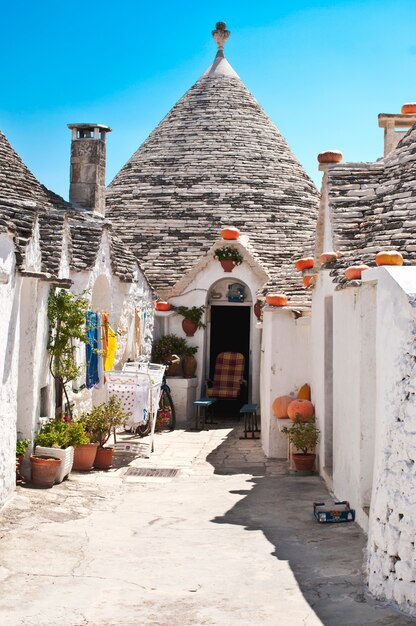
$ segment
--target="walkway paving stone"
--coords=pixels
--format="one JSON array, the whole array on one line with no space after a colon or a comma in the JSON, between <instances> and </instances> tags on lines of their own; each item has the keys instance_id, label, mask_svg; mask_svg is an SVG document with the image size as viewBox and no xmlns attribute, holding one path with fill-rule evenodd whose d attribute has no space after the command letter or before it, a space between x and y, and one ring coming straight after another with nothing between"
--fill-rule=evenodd
<instances>
[{"instance_id":1,"label":"walkway paving stone","mask_svg":"<svg viewBox=\"0 0 416 626\"><path fill-rule=\"evenodd\" d=\"M155 453L147 459L118 454L114 469L107 472L73 473L66 482L47 491L20 487L15 498L1 511L0 530L0 624L6 626L404 626L415 622L367 595L361 570L365 538L356 524L318 525L312 515L312 501L330 498L320 477L301 477L289 472L285 460L265 460L259 441L240 441L241 425L223 423L208 431L194 432L176 431L155 436ZM173 479L126 477L126 467L178 468L179 475Z\"/></svg>"}]
</instances>

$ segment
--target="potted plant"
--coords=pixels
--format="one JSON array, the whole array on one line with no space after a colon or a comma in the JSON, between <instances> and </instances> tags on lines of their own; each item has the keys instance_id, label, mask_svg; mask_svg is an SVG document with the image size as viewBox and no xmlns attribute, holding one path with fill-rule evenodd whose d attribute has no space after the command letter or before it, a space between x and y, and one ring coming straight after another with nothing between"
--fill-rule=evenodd
<instances>
[{"instance_id":1,"label":"potted plant","mask_svg":"<svg viewBox=\"0 0 416 626\"><path fill-rule=\"evenodd\" d=\"M192 306L194 307L178 306L178 307L172 305L172 309L184 318L182 322L182 327L187 337L192 337L199 328L205 328L205 324L202 323L202 317L205 310L205 306L201 305L200 307Z\"/></svg>"},{"instance_id":2,"label":"potted plant","mask_svg":"<svg viewBox=\"0 0 416 626\"><path fill-rule=\"evenodd\" d=\"M62 464L62 459L49 455L33 454L30 456L31 470L31 480L34 485L41 488L51 488L54 484Z\"/></svg>"},{"instance_id":3,"label":"potted plant","mask_svg":"<svg viewBox=\"0 0 416 626\"><path fill-rule=\"evenodd\" d=\"M214 258L219 260L225 272L232 272L235 266L239 265L244 261L242 256L235 247L227 246L221 248L217 248L214 253Z\"/></svg>"},{"instance_id":4,"label":"potted plant","mask_svg":"<svg viewBox=\"0 0 416 626\"><path fill-rule=\"evenodd\" d=\"M154 363L165 364L170 361L172 356L176 355L179 357L183 357L188 347L185 339L181 338L174 334L169 334L163 336L154 343L152 353L152 360ZM173 376L177 374L180 361L178 364L168 366L167 375L169 376Z\"/></svg>"},{"instance_id":5,"label":"potted plant","mask_svg":"<svg viewBox=\"0 0 416 626\"><path fill-rule=\"evenodd\" d=\"M188 346L185 353L183 358L182 365L183 373L185 378L194 378L197 366L197 362L194 355L199 351L197 346L194 347Z\"/></svg>"},{"instance_id":6,"label":"potted plant","mask_svg":"<svg viewBox=\"0 0 416 626\"><path fill-rule=\"evenodd\" d=\"M73 466L74 458L74 448L88 442L88 438L86 434L83 426L80 422L72 420L67 417L63 418L57 417L44 424L35 437L34 443L36 455L49 455L62 460L61 466L56 478L57 483L62 482L69 474Z\"/></svg>"},{"instance_id":7,"label":"potted plant","mask_svg":"<svg viewBox=\"0 0 416 626\"><path fill-rule=\"evenodd\" d=\"M114 449L113 447L104 447L110 436L113 429L120 425L128 419L129 415L122 410L120 402L115 396L111 396L108 402L97 405L92 407L91 411L82 414L80 419L92 443L98 444L93 464L96 469L109 469L112 464Z\"/></svg>"},{"instance_id":8,"label":"potted plant","mask_svg":"<svg viewBox=\"0 0 416 626\"><path fill-rule=\"evenodd\" d=\"M22 477L20 473L21 467L27 450L32 440L26 439L20 439L18 438L16 442L16 480L20 480Z\"/></svg>"},{"instance_id":9,"label":"potted plant","mask_svg":"<svg viewBox=\"0 0 416 626\"><path fill-rule=\"evenodd\" d=\"M299 452L292 455L295 466L297 471L306 471L311 472L314 466L316 456L315 451L316 446L319 440L320 433L315 424L315 417L310 418L305 422L301 422L301 417L298 413L295 417L292 427L284 427L282 431L287 434L290 442Z\"/></svg>"}]
</instances>

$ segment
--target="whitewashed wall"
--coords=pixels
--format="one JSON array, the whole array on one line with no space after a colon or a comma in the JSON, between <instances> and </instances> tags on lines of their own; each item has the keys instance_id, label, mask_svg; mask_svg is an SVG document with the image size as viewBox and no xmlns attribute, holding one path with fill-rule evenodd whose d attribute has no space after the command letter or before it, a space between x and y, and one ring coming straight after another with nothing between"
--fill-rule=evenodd
<instances>
[{"instance_id":1,"label":"whitewashed wall","mask_svg":"<svg viewBox=\"0 0 416 626\"><path fill-rule=\"evenodd\" d=\"M98 310L105 310L109 316L109 324L117 333L118 348L116 354L114 368L119 370L127 358L127 345L128 331L135 307L141 307L146 309L147 319L146 327L142 342L143 354L150 357L153 334L154 312L153 295L148 283L142 272L137 268L134 282L130 283L122 282L113 274L111 262L111 253L107 230L104 231L94 267L91 271L85 272L70 271L70 277L73 282L72 291L79 294L86 291L86 296L90 298L92 308ZM94 404L106 401L107 395L105 388L89 390L85 389L78 393L70 393L70 398L75 404L75 414L79 415L83 411L87 410Z\"/></svg>"},{"instance_id":2,"label":"whitewashed wall","mask_svg":"<svg viewBox=\"0 0 416 626\"><path fill-rule=\"evenodd\" d=\"M262 444L266 456L274 458L284 458L287 453L287 437L278 430L277 419L273 416L272 407L273 400L278 396L287 395L298 390L304 383L311 383L310 317L304 317L296 318L292 310L266 306L263 311L262 366L261 370Z\"/></svg>"},{"instance_id":3,"label":"whitewashed wall","mask_svg":"<svg viewBox=\"0 0 416 626\"><path fill-rule=\"evenodd\" d=\"M370 513L368 547L368 579L370 591L379 597L394 601L405 611L416 616L416 552L415 548L416 526L416 298L416 267L400 267L396 268L381 268L365 272L366 280L377 280L377 323L376 330L377 376L374 485Z\"/></svg>"},{"instance_id":4,"label":"whitewashed wall","mask_svg":"<svg viewBox=\"0 0 416 626\"><path fill-rule=\"evenodd\" d=\"M0 478L0 507L11 497L15 489L15 457L16 435L17 384L19 336L19 297L20 281L15 274L15 263L14 246L12 237L6 234L0 234L0 339L2 347L0 351Z\"/></svg>"},{"instance_id":5,"label":"whitewashed wall","mask_svg":"<svg viewBox=\"0 0 416 626\"><path fill-rule=\"evenodd\" d=\"M168 301L176 306L182 305L187 307L207 305L209 301L209 291L220 281L227 277L229 282L241 282L248 287L245 304L251 307L251 327L250 331L251 341L251 400L256 403L260 402L259 384L260 374L260 356L261 330L256 326L257 318L255 317L252 304L257 292L264 284L266 277L264 273L257 271L253 263L244 262L233 269L232 273L225 274L219 262L213 258L206 262L203 266L186 285L181 295L170 297ZM193 337L187 339L189 345L199 347L196 356L197 362L198 394L204 391L208 359L209 315L208 310L208 325L206 330L202 329L198 330ZM183 318L176 314L169 313L158 316L158 331L155 337L170 333L186 338L182 325ZM207 322L206 314L202 321ZM230 243L222 241L222 245Z\"/></svg>"}]
</instances>

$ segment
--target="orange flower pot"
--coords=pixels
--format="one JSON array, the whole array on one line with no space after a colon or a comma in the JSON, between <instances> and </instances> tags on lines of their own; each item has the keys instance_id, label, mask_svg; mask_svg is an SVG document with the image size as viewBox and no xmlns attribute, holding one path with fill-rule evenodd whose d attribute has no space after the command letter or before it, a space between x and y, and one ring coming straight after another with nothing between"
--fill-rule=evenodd
<instances>
[{"instance_id":1,"label":"orange flower pot","mask_svg":"<svg viewBox=\"0 0 416 626\"><path fill-rule=\"evenodd\" d=\"M74 448L74 457L73 470L80 471L89 471L92 469L95 459L98 447L98 443L91 443L87 444L82 444L79 446Z\"/></svg>"},{"instance_id":2,"label":"orange flower pot","mask_svg":"<svg viewBox=\"0 0 416 626\"><path fill-rule=\"evenodd\" d=\"M320 164L333 164L341 162L343 157L342 152L336 150L332 150L330 151L326 151L318 154L317 159Z\"/></svg>"},{"instance_id":3,"label":"orange flower pot","mask_svg":"<svg viewBox=\"0 0 416 626\"><path fill-rule=\"evenodd\" d=\"M164 301L157 301L155 305L156 310L159 311L169 311L171 308L171 306L168 302Z\"/></svg>"},{"instance_id":4,"label":"orange flower pot","mask_svg":"<svg viewBox=\"0 0 416 626\"><path fill-rule=\"evenodd\" d=\"M110 469L112 465L113 456L114 452L114 448L110 447L104 448L106 447L98 447L96 453L93 466L97 469L106 470Z\"/></svg>"},{"instance_id":5,"label":"orange flower pot","mask_svg":"<svg viewBox=\"0 0 416 626\"><path fill-rule=\"evenodd\" d=\"M34 485L41 488L50 488L54 485L56 477L62 462L60 459L46 455L39 455L33 454L30 456L31 470L31 480Z\"/></svg>"}]
</instances>

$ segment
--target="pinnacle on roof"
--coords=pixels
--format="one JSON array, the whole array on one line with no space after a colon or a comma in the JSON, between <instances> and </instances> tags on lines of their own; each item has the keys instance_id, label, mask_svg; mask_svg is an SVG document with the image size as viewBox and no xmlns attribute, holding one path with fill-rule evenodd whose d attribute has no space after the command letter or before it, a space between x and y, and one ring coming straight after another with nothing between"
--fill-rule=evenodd
<instances>
[{"instance_id":1,"label":"pinnacle on roof","mask_svg":"<svg viewBox=\"0 0 416 626\"><path fill-rule=\"evenodd\" d=\"M212 31L213 38L214 38L218 46L217 57L224 57L224 46L230 35L230 31L226 29L226 22L216 22L216 29Z\"/></svg>"}]
</instances>

